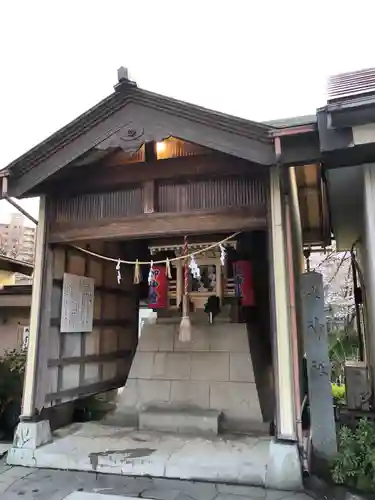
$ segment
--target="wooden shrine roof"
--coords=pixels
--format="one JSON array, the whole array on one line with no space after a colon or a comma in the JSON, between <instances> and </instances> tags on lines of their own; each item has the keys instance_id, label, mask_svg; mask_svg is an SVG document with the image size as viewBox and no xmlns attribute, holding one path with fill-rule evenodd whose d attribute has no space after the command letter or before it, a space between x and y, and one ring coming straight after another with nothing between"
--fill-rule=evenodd
<instances>
[{"instance_id":1,"label":"wooden shrine roof","mask_svg":"<svg viewBox=\"0 0 375 500\"><path fill-rule=\"evenodd\" d=\"M258 141L272 146L272 140L268 134L272 126L240 118L215 111L175 99L167 97L139 88L134 82L126 81L116 86L114 92L87 111L23 155L12 162L6 167L10 172L12 176L18 177L27 173L35 166L46 160L58 151L96 125L131 103L138 104L195 122L207 125L215 129L221 130Z\"/></svg>"}]
</instances>

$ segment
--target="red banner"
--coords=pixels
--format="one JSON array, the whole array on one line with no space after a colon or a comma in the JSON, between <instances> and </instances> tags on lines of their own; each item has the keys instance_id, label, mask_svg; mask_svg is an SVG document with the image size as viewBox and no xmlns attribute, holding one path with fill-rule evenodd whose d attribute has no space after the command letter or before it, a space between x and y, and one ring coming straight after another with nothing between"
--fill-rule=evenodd
<instances>
[{"instance_id":1,"label":"red banner","mask_svg":"<svg viewBox=\"0 0 375 500\"><path fill-rule=\"evenodd\" d=\"M241 298L241 304L244 306L255 306L255 293L254 293L252 265L250 261L245 260L241 260L233 263L233 270L235 285L236 296Z\"/></svg>"},{"instance_id":2,"label":"red banner","mask_svg":"<svg viewBox=\"0 0 375 500\"><path fill-rule=\"evenodd\" d=\"M166 273L166 267L163 265L154 265L153 270L151 283L149 289L149 296L148 307L151 309L160 309L168 307L168 279Z\"/></svg>"}]
</instances>

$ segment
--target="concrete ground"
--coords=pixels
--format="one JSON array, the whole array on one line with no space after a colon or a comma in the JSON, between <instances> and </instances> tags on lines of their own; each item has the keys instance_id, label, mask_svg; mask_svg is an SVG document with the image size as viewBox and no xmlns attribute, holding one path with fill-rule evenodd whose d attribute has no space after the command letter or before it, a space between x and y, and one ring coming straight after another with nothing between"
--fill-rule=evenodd
<instances>
[{"instance_id":1,"label":"concrete ground","mask_svg":"<svg viewBox=\"0 0 375 500\"><path fill-rule=\"evenodd\" d=\"M243 486L164 479L155 479L92 473L55 470L49 470L6 466L3 458L0 464L0 500L23 500L111 500L130 499L138 498L158 500L297 500L311 500L311 496L303 492L296 493L283 491L267 490L262 488Z\"/></svg>"}]
</instances>

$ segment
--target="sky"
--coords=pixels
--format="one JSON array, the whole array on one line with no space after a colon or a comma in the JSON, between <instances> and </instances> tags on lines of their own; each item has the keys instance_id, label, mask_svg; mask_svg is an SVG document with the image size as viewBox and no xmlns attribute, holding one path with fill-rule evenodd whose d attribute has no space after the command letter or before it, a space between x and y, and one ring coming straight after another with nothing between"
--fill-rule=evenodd
<instances>
[{"instance_id":1,"label":"sky","mask_svg":"<svg viewBox=\"0 0 375 500\"><path fill-rule=\"evenodd\" d=\"M119 66L125 66L140 87L227 113L258 121L315 113L317 107L324 105L326 82L329 75L375 66L373 27L375 5L369 0L346 1L322 0L307 2L292 0L215 0L164 1L148 0L16 0L0 3L0 169L112 92ZM22 199L21 204L36 217L38 212L38 201ZM7 219L13 208L4 201L0 201L0 221Z\"/></svg>"}]
</instances>

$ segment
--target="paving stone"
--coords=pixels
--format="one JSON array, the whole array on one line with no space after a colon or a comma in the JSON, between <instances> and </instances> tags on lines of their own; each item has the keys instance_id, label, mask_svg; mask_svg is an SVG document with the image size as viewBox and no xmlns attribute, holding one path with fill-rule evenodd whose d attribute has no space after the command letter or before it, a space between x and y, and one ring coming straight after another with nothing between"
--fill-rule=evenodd
<instances>
[{"instance_id":1,"label":"paving stone","mask_svg":"<svg viewBox=\"0 0 375 500\"><path fill-rule=\"evenodd\" d=\"M64 499L67 500L136 500L136 498L134 497L127 497L108 494L101 494L89 492L75 492Z\"/></svg>"},{"instance_id":2,"label":"paving stone","mask_svg":"<svg viewBox=\"0 0 375 500\"><path fill-rule=\"evenodd\" d=\"M176 499L177 500L194 500L193 497L189 496L187 493L183 493L181 491Z\"/></svg>"},{"instance_id":3,"label":"paving stone","mask_svg":"<svg viewBox=\"0 0 375 500\"><path fill-rule=\"evenodd\" d=\"M115 495L157 500L242 500L246 499L253 500L312 500L306 493L300 492L271 491L253 487L208 483L170 479L99 474L93 473L55 470L31 469L20 467L2 468L0 463L0 500L19 500L23 498L27 500L62 500L75 491L89 492L101 495L99 498L115 497Z\"/></svg>"},{"instance_id":4,"label":"paving stone","mask_svg":"<svg viewBox=\"0 0 375 500\"><path fill-rule=\"evenodd\" d=\"M215 498L215 500L240 500L244 498L244 496L240 496L235 494L227 493L219 493Z\"/></svg>"},{"instance_id":5,"label":"paving stone","mask_svg":"<svg viewBox=\"0 0 375 500\"><path fill-rule=\"evenodd\" d=\"M296 492L292 492L275 490L266 490L266 500L312 500L309 496L304 493L298 493L298 495L303 495L302 497L296 496L297 494Z\"/></svg>"},{"instance_id":6,"label":"paving stone","mask_svg":"<svg viewBox=\"0 0 375 500\"><path fill-rule=\"evenodd\" d=\"M298 493L289 493L289 496L286 497L285 496L286 500L292 499L290 500L312 500L310 495L306 494L308 493L300 492L296 492Z\"/></svg>"},{"instance_id":7,"label":"paving stone","mask_svg":"<svg viewBox=\"0 0 375 500\"><path fill-rule=\"evenodd\" d=\"M171 489L156 489L152 490L146 490L141 493L141 497L146 499L165 500L176 500L176 499L180 493L180 491L179 490Z\"/></svg>"},{"instance_id":8,"label":"paving stone","mask_svg":"<svg viewBox=\"0 0 375 500\"><path fill-rule=\"evenodd\" d=\"M241 496L245 496L250 499L266 499L266 490L262 488L248 486L236 485L222 484L218 484L217 489L219 493L228 494L232 494Z\"/></svg>"},{"instance_id":9,"label":"paving stone","mask_svg":"<svg viewBox=\"0 0 375 500\"><path fill-rule=\"evenodd\" d=\"M3 463L0 462L0 475L4 473L13 467L13 466L5 464L5 462Z\"/></svg>"},{"instance_id":10,"label":"paving stone","mask_svg":"<svg viewBox=\"0 0 375 500\"><path fill-rule=\"evenodd\" d=\"M24 478L15 482L6 490L6 494L12 499L12 495L17 495L18 499L23 497L28 500L32 500L36 499L41 500L48 500L54 497L63 499L69 494L76 489L74 484L68 483L62 478L59 479L38 481L34 477L34 481L28 478Z\"/></svg>"},{"instance_id":11,"label":"paving stone","mask_svg":"<svg viewBox=\"0 0 375 500\"><path fill-rule=\"evenodd\" d=\"M14 483L23 478L33 473L34 469L31 469L23 467L12 467L4 471L0 475L0 493L7 491Z\"/></svg>"},{"instance_id":12,"label":"paving stone","mask_svg":"<svg viewBox=\"0 0 375 500\"><path fill-rule=\"evenodd\" d=\"M190 481L175 479L169 479L155 478L154 481L155 488L179 490L182 493L179 495L186 494L190 499L197 500L212 500L216 497L217 493L216 485L213 483L207 483Z\"/></svg>"},{"instance_id":13,"label":"paving stone","mask_svg":"<svg viewBox=\"0 0 375 500\"><path fill-rule=\"evenodd\" d=\"M143 491L148 490L153 490L154 488L152 479L147 477L143 478L142 477L136 478L126 477L126 483L122 486L114 486L114 493L119 494L138 497ZM107 484L111 484L109 480Z\"/></svg>"}]
</instances>

